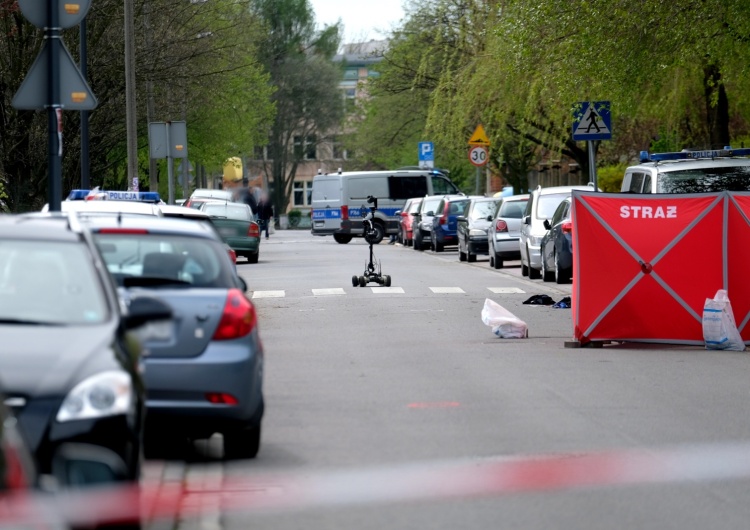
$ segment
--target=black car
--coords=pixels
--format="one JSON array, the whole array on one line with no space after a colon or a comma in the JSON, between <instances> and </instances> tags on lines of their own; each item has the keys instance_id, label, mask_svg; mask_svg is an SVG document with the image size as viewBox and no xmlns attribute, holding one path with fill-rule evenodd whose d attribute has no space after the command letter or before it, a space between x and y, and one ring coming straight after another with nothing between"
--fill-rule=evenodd
<instances>
[{"instance_id":1,"label":"black car","mask_svg":"<svg viewBox=\"0 0 750 530\"><path fill-rule=\"evenodd\" d=\"M457 228L459 261L475 262L477 255L489 255L488 231L494 219L497 205L501 202L501 198L474 198L466 207L464 214L457 218L458 224Z\"/></svg>"},{"instance_id":2,"label":"black car","mask_svg":"<svg viewBox=\"0 0 750 530\"><path fill-rule=\"evenodd\" d=\"M60 451L71 444L97 446L121 461L128 481L138 479L140 469L144 406L144 391L139 371L140 343L130 331L152 320L171 319L171 309L155 298L144 298L126 308L121 303L114 284L88 231L79 224L75 215L0 216L0 332L3 354L0 358L0 376L6 396L5 402L13 411L40 473L52 473L53 462L58 461Z\"/></svg>"},{"instance_id":3,"label":"black car","mask_svg":"<svg viewBox=\"0 0 750 530\"><path fill-rule=\"evenodd\" d=\"M559 204L553 215L551 220L545 220L544 225L547 230L541 241L542 276L545 282L555 281L559 284L571 282L573 261L572 246L572 223L570 215L572 197L568 197Z\"/></svg>"}]
</instances>

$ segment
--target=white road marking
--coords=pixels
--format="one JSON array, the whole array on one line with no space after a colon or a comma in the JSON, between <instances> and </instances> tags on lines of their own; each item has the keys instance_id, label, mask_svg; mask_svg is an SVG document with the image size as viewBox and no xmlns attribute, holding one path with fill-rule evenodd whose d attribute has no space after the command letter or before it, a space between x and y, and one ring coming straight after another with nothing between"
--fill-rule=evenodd
<instances>
[{"instance_id":1,"label":"white road marking","mask_svg":"<svg viewBox=\"0 0 750 530\"><path fill-rule=\"evenodd\" d=\"M274 290L272 291L255 291L252 297L253 299L266 298L281 298L285 297L285 290Z\"/></svg>"},{"instance_id":2,"label":"white road marking","mask_svg":"<svg viewBox=\"0 0 750 530\"><path fill-rule=\"evenodd\" d=\"M519 288L513 287L489 287L488 289L492 292L496 294L523 294L527 292Z\"/></svg>"},{"instance_id":3,"label":"white road marking","mask_svg":"<svg viewBox=\"0 0 750 530\"><path fill-rule=\"evenodd\" d=\"M324 288L322 289L312 289L313 295L316 296L322 296L343 295L347 294L343 288Z\"/></svg>"},{"instance_id":4,"label":"white road marking","mask_svg":"<svg viewBox=\"0 0 750 530\"><path fill-rule=\"evenodd\" d=\"M430 287L431 291L436 294L465 294L465 291L459 287Z\"/></svg>"},{"instance_id":5,"label":"white road marking","mask_svg":"<svg viewBox=\"0 0 750 530\"><path fill-rule=\"evenodd\" d=\"M372 292L376 294L404 294L403 288L399 287L371 287Z\"/></svg>"}]
</instances>

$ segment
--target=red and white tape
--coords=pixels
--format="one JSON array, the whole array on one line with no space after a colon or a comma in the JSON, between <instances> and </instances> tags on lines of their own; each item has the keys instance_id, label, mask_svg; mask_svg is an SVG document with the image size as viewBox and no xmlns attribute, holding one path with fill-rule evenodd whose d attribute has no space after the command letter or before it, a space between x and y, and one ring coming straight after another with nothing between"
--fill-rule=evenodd
<instances>
[{"instance_id":1,"label":"red and white tape","mask_svg":"<svg viewBox=\"0 0 750 530\"><path fill-rule=\"evenodd\" d=\"M219 510L249 513L276 511L293 511L344 506L469 498L528 492L553 491L583 488L743 479L750 478L750 444L734 444L679 447L659 450L631 450L594 453L429 462L393 467L335 471L326 473L261 475L247 478L227 478L193 484L147 482L138 487L117 487L65 492L52 496L15 494L0 498L0 525L23 523L42 525L51 521L82 525L98 522L131 521L139 517L146 521L177 517L184 519L200 515L210 505Z\"/></svg>"}]
</instances>

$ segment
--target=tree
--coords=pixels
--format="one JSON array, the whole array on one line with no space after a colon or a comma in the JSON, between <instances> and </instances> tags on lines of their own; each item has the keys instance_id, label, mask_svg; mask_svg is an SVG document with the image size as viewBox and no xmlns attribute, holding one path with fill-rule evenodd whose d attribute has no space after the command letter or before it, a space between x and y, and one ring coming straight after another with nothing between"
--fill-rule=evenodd
<instances>
[{"instance_id":1,"label":"tree","mask_svg":"<svg viewBox=\"0 0 750 530\"><path fill-rule=\"evenodd\" d=\"M343 114L342 96L337 88L342 72L330 61L340 44L340 25L329 26L320 31L316 30L314 15L309 0L254 0L254 11L264 23L268 35L261 48L263 60L275 91L272 97L276 113L269 135L268 150L270 160L265 165L264 170L273 187L273 201L277 212L284 212L288 206L298 165L306 156L308 149L315 149L329 131L340 124Z\"/></svg>"}]
</instances>

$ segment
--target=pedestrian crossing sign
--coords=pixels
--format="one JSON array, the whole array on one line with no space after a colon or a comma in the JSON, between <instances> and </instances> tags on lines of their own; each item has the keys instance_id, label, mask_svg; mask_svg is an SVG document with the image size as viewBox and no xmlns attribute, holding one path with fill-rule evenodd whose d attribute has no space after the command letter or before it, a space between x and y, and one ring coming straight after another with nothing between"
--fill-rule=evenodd
<instances>
[{"instance_id":1,"label":"pedestrian crossing sign","mask_svg":"<svg viewBox=\"0 0 750 530\"><path fill-rule=\"evenodd\" d=\"M612 136L610 105L610 101L595 101L593 102L579 102L576 106L574 112L574 122L572 132L574 141L610 140Z\"/></svg>"}]
</instances>

